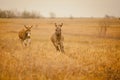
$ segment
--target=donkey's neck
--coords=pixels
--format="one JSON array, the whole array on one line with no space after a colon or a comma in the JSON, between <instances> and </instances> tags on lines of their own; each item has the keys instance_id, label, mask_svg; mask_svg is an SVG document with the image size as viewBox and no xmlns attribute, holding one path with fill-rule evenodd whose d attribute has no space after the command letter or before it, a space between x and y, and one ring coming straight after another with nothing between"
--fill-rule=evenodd
<instances>
[{"instance_id":1,"label":"donkey's neck","mask_svg":"<svg viewBox=\"0 0 120 80\"><path fill-rule=\"evenodd\" d=\"M27 32L25 32L25 39L31 38L30 37L30 35L29 37Z\"/></svg>"},{"instance_id":2,"label":"donkey's neck","mask_svg":"<svg viewBox=\"0 0 120 80\"><path fill-rule=\"evenodd\" d=\"M56 33L56 36L57 40L61 40L61 34L57 35Z\"/></svg>"}]
</instances>

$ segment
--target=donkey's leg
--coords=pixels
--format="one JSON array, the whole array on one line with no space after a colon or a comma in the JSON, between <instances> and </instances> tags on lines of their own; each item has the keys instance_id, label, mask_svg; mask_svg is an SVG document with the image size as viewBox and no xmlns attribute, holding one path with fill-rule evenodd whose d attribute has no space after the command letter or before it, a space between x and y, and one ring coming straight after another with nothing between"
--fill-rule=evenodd
<instances>
[{"instance_id":1,"label":"donkey's leg","mask_svg":"<svg viewBox=\"0 0 120 80\"><path fill-rule=\"evenodd\" d=\"M53 42L53 44L58 52L59 51L60 51L58 44L57 44Z\"/></svg>"},{"instance_id":2,"label":"donkey's leg","mask_svg":"<svg viewBox=\"0 0 120 80\"><path fill-rule=\"evenodd\" d=\"M61 52L65 53L64 52L64 46L62 41L60 44L60 48Z\"/></svg>"},{"instance_id":3,"label":"donkey's leg","mask_svg":"<svg viewBox=\"0 0 120 80\"><path fill-rule=\"evenodd\" d=\"M29 45L30 47L31 41L30 37L29 39L26 39L27 48Z\"/></svg>"},{"instance_id":4,"label":"donkey's leg","mask_svg":"<svg viewBox=\"0 0 120 80\"><path fill-rule=\"evenodd\" d=\"M26 47L27 45L27 40L24 40L23 42L23 46Z\"/></svg>"}]
</instances>

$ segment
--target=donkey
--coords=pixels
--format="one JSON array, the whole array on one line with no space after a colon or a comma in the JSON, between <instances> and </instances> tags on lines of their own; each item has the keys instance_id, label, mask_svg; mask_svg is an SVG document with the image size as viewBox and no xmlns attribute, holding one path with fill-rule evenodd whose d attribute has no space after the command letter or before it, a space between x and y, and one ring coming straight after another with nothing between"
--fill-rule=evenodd
<instances>
[{"instance_id":1,"label":"donkey","mask_svg":"<svg viewBox=\"0 0 120 80\"><path fill-rule=\"evenodd\" d=\"M21 29L23 30L19 31L18 37L19 35L19 38L21 41L24 47L25 46L29 46L31 43L31 28L34 26L29 26L31 27L24 25L25 29Z\"/></svg>"},{"instance_id":2,"label":"donkey","mask_svg":"<svg viewBox=\"0 0 120 80\"><path fill-rule=\"evenodd\" d=\"M63 26L63 23L62 23L58 25L55 23L55 28L56 26L55 33L51 36L51 40L57 51L60 51L64 53L64 45L63 44L64 38L61 31L61 27Z\"/></svg>"}]
</instances>

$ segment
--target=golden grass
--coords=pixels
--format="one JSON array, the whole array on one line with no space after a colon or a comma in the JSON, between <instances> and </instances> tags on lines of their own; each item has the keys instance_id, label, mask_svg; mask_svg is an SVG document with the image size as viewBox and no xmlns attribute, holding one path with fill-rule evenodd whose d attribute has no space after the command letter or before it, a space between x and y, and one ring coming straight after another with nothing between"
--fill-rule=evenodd
<instances>
[{"instance_id":1,"label":"golden grass","mask_svg":"<svg viewBox=\"0 0 120 80\"><path fill-rule=\"evenodd\" d=\"M111 36L108 38L99 38L98 35L98 30L99 26L98 24L100 20L101 19L71 19L73 20L67 19L0 19L0 80L119 80L120 78L120 25L117 25L119 24L114 25L108 29L107 36ZM65 39L64 43L65 49L65 53L56 52L55 48L54 47L50 41L50 37L54 31L55 28L54 25L55 22L59 22L57 23L63 22L64 24L62 28ZM32 43L30 47L26 47L26 48L22 47L22 46L18 38L18 31L23 28L23 25L33 25L32 32Z\"/></svg>"}]
</instances>

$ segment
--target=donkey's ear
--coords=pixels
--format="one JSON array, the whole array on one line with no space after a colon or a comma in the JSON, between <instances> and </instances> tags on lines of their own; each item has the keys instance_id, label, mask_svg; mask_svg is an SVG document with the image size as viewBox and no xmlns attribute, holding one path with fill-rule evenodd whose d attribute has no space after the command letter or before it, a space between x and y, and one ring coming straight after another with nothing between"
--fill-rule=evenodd
<instances>
[{"instance_id":1,"label":"donkey's ear","mask_svg":"<svg viewBox=\"0 0 120 80\"><path fill-rule=\"evenodd\" d=\"M23 26L27 29L29 28L25 25Z\"/></svg>"},{"instance_id":2,"label":"donkey's ear","mask_svg":"<svg viewBox=\"0 0 120 80\"><path fill-rule=\"evenodd\" d=\"M61 26L62 28L63 24L62 22L60 26Z\"/></svg>"},{"instance_id":3,"label":"donkey's ear","mask_svg":"<svg viewBox=\"0 0 120 80\"><path fill-rule=\"evenodd\" d=\"M57 27L57 24L55 22L55 27Z\"/></svg>"}]
</instances>

